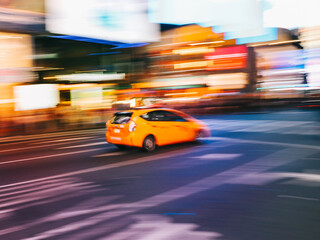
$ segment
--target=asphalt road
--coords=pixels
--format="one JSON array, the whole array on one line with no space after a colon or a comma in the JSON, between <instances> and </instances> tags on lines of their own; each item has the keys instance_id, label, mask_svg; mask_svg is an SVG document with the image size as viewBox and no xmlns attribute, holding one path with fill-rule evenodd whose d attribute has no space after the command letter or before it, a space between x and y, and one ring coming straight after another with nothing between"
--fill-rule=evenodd
<instances>
[{"instance_id":1,"label":"asphalt road","mask_svg":"<svg viewBox=\"0 0 320 240\"><path fill-rule=\"evenodd\" d=\"M288 111L237 114L200 117L212 128L212 137L197 143L189 143L158 148L155 153L149 154L133 149L122 151L104 141L104 129L87 130L2 138L0 148L0 240L14 239L34 240L47 239L79 240L86 239L126 240L202 240L206 239L255 240L285 239L296 240L320 240L320 111L305 111L297 109Z\"/></svg>"}]
</instances>

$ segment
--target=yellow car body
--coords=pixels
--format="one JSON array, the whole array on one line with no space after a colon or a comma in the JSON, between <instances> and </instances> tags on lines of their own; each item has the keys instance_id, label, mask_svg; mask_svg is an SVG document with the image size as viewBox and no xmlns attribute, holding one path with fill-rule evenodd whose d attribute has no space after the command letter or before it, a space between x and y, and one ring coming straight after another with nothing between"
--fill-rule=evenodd
<instances>
[{"instance_id":1,"label":"yellow car body","mask_svg":"<svg viewBox=\"0 0 320 240\"><path fill-rule=\"evenodd\" d=\"M111 120L108 121L106 125L107 128L106 133L106 141L120 147L123 146L130 146L143 148L148 151L153 151L156 146L161 146L178 143L195 141L199 137L206 137L210 136L210 130L204 123L180 111L169 109L136 109L127 111L115 113ZM146 145L151 144L148 139L153 141L154 147L148 149Z\"/></svg>"}]
</instances>

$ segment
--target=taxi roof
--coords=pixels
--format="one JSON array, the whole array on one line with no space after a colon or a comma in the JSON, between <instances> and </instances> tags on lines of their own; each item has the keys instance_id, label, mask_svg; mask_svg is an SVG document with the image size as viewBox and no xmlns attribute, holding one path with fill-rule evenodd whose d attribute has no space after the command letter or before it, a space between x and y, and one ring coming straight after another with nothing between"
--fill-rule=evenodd
<instances>
[{"instance_id":1,"label":"taxi roof","mask_svg":"<svg viewBox=\"0 0 320 240\"><path fill-rule=\"evenodd\" d=\"M115 112L119 114L120 113L126 113L130 112L135 113L143 113L151 111L163 110L172 111L178 111L173 109L167 108L137 108L133 109L121 111Z\"/></svg>"}]
</instances>

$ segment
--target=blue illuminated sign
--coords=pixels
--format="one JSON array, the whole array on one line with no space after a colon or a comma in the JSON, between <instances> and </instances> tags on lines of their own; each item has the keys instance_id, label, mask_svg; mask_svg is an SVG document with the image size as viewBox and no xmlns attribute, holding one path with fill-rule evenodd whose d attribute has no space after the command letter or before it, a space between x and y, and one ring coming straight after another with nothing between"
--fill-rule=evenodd
<instances>
[{"instance_id":1,"label":"blue illuminated sign","mask_svg":"<svg viewBox=\"0 0 320 240\"><path fill-rule=\"evenodd\" d=\"M240 45L243 44L253 43L260 42L264 42L277 40L278 36L278 32L277 28L265 28L266 33L262 35L251 37L240 38L236 39L236 44Z\"/></svg>"}]
</instances>

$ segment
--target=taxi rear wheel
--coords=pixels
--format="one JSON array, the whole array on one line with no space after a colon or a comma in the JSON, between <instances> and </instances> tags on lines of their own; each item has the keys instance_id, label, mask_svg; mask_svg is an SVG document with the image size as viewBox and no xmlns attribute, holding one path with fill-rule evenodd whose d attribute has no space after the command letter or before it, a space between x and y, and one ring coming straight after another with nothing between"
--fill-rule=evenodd
<instances>
[{"instance_id":1,"label":"taxi rear wheel","mask_svg":"<svg viewBox=\"0 0 320 240\"><path fill-rule=\"evenodd\" d=\"M154 136L150 135L148 136L147 136L144 140L142 149L147 152L151 152L155 150L156 149L156 145Z\"/></svg>"}]
</instances>

